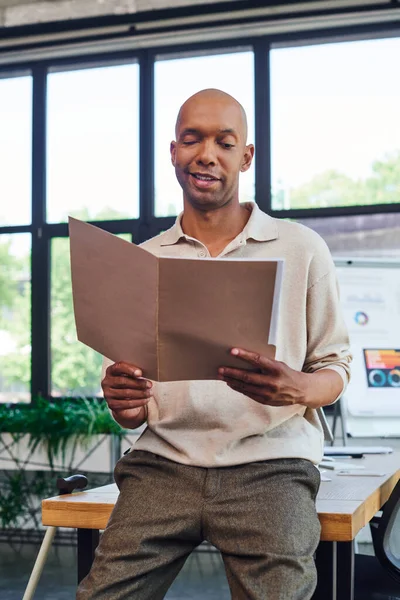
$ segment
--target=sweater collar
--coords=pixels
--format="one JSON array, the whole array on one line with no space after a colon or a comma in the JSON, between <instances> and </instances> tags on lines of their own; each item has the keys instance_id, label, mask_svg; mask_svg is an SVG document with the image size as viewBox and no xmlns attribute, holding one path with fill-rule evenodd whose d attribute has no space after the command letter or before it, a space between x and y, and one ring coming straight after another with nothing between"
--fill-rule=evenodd
<instances>
[{"instance_id":1,"label":"sweater collar","mask_svg":"<svg viewBox=\"0 0 400 600\"><path fill-rule=\"evenodd\" d=\"M250 217L246 225L240 235L246 240L251 239L260 242L270 241L278 238L278 232L276 220L260 210L257 204L253 202L247 202L243 204L251 213ZM191 239L183 232L181 224L183 213L182 211L177 217L174 225L162 235L161 246L175 245L182 239Z\"/></svg>"}]
</instances>

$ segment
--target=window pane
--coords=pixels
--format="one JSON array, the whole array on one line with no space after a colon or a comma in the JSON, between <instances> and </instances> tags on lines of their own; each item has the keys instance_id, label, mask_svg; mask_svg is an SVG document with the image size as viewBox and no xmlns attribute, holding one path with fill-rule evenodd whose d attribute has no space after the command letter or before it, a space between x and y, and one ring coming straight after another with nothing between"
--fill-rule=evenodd
<instances>
[{"instance_id":1,"label":"window pane","mask_svg":"<svg viewBox=\"0 0 400 600\"><path fill-rule=\"evenodd\" d=\"M31 360L31 234L14 234L12 235L0 235L0 378L0 402L30 402Z\"/></svg>"},{"instance_id":2,"label":"window pane","mask_svg":"<svg viewBox=\"0 0 400 600\"><path fill-rule=\"evenodd\" d=\"M400 55L400 38L392 38L272 50L271 55L272 158L272 192L274 209L308 208L395 203L400 203L400 120L398 116L400 103L400 78L393 72L395 57Z\"/></svg>"},{"instance_id":3,"label":"window pane","mask_svg":"<svg viewBox=\"0 0 400 600\"><path fill-rule=\"evenodd\" d=\"M139 104L139 68L137 63L117 66L51 73L48 77L47 198L47 221L52 222L65 222L68 215L87 220L115 219L137 217L139 204L138 197L139 170L138 166Z\"/></svg>"},{"instance_id":4,"label":"window pane","mask_svg":"<svg viewBox=\"0 0 400 600\"><path fill-rule=\"evenodd\" d=\"M248 142L254 143L254 59L252 51L212 55L157 61L155 66L155 216L169 216L178 214L183 209L182 191L176 180L169 153L170 142L175 139L175 124L179 108L187 98L201 89L218 88L232 95L242 104L247 114L248 122ZM240 201L254 200L254 166L249 171L241 174L240 185Z\"/></svg>"},{"instance_id":5,"label":"window pane","mask_svg":"<svg viewBox=\"0 0 400 600\"><path fill-rule=\"evenodd\" d=\"M32 82L31 77L16 77L14 78L0 79L0 163L1 167L0 186L0 225L19 225L31 223L31 160L32 144L31 133L32 111Z\"/></svg>"},{"instance_id":6,"label":"window pane","mask_svg":"<svg viewBox=\"0 0 400 600\"><path fill-rule=\"evenodd\" d=\"M100 380L102 360L101 355L77 340L73 308L70 266L69 238L54 238L51 243L51 396L93 396L100 395ZM132 236L127 234L118 236L131 242Z\"/></svg>"}]
</instances>

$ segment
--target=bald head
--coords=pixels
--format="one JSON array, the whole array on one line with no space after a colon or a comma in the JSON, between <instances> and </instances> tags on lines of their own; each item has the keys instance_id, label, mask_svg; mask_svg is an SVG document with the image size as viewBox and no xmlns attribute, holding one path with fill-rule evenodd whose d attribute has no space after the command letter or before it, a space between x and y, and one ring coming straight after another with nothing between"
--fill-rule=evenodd
<instances>
[{"instance_id":1,"label":"bald head","mask_svg":"<svg viewBox=\"0 0 400 600\"><path fill-rule=\"evenodd\" d=\"M182 106L179 112L176 124L176 140L171 142L170 149L172 162L176 176L183 190L185 207L191 206L192 209L203 211L215 210L233 202L238 205L239 174L250 169L254 153L254 144L246 144L247 128L246 116L243 107L230 94L214 89L207 89L199 92L189 98Z\"/></svg>"},{"instance_id":2,"label":"bald head","mask_svg":"<svg viewBox=\"0 0 400 600\"><path fill-rule=\"evenodd\" d=\"M237 111L238 115L239 133L243 140L243 143L246 144L247 136L247 119L245 111L242 105L233 97L222 90L210 88L211 89L204 89L189 97L181 107L178 114L175 129L176 138L178 134L182 120L187 114L194 110L199 110L203 105L206 110L206 106L217 105L224 107L230 110Z\"/></svg>"}]
</instances>

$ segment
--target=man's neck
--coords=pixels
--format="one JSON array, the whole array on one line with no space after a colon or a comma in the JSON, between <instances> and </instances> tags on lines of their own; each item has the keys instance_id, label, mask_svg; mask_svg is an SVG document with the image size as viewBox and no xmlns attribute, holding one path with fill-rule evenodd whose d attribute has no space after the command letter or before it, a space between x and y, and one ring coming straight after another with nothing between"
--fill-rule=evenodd
<instances>
[{"instance_id":1,"label":"man's neck","mask_svg":"<svg viewBox=\"0 0 400 600\"><path fill-rule=\"evenodd\" d=\"M200 211L185 203L184 212L181 223L182 229L185 234L196 239L205 245L212 256L217 256L244 228L250 216L251 212L237 202L234 204L230 204L216 210L208 211Z\"/></svg>"}]
</instances>

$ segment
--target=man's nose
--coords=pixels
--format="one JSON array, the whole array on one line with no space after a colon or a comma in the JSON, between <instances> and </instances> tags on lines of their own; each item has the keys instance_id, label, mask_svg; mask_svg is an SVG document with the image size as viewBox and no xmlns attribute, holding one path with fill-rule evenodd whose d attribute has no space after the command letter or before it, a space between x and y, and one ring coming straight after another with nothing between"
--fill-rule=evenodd
<instances>
[{"instance_id":1,"label":"man's nose","mask_svg":"<svg viewBox=\"0 0 400 600\"><path fill-rule=\"evenodd\" d=\"M199 147L199 151L196 159L198 164L208 165L212 164L216 164L217 160L216 155L216 145L213 140L203 140Z\"/></svg>"}]
</instances>

